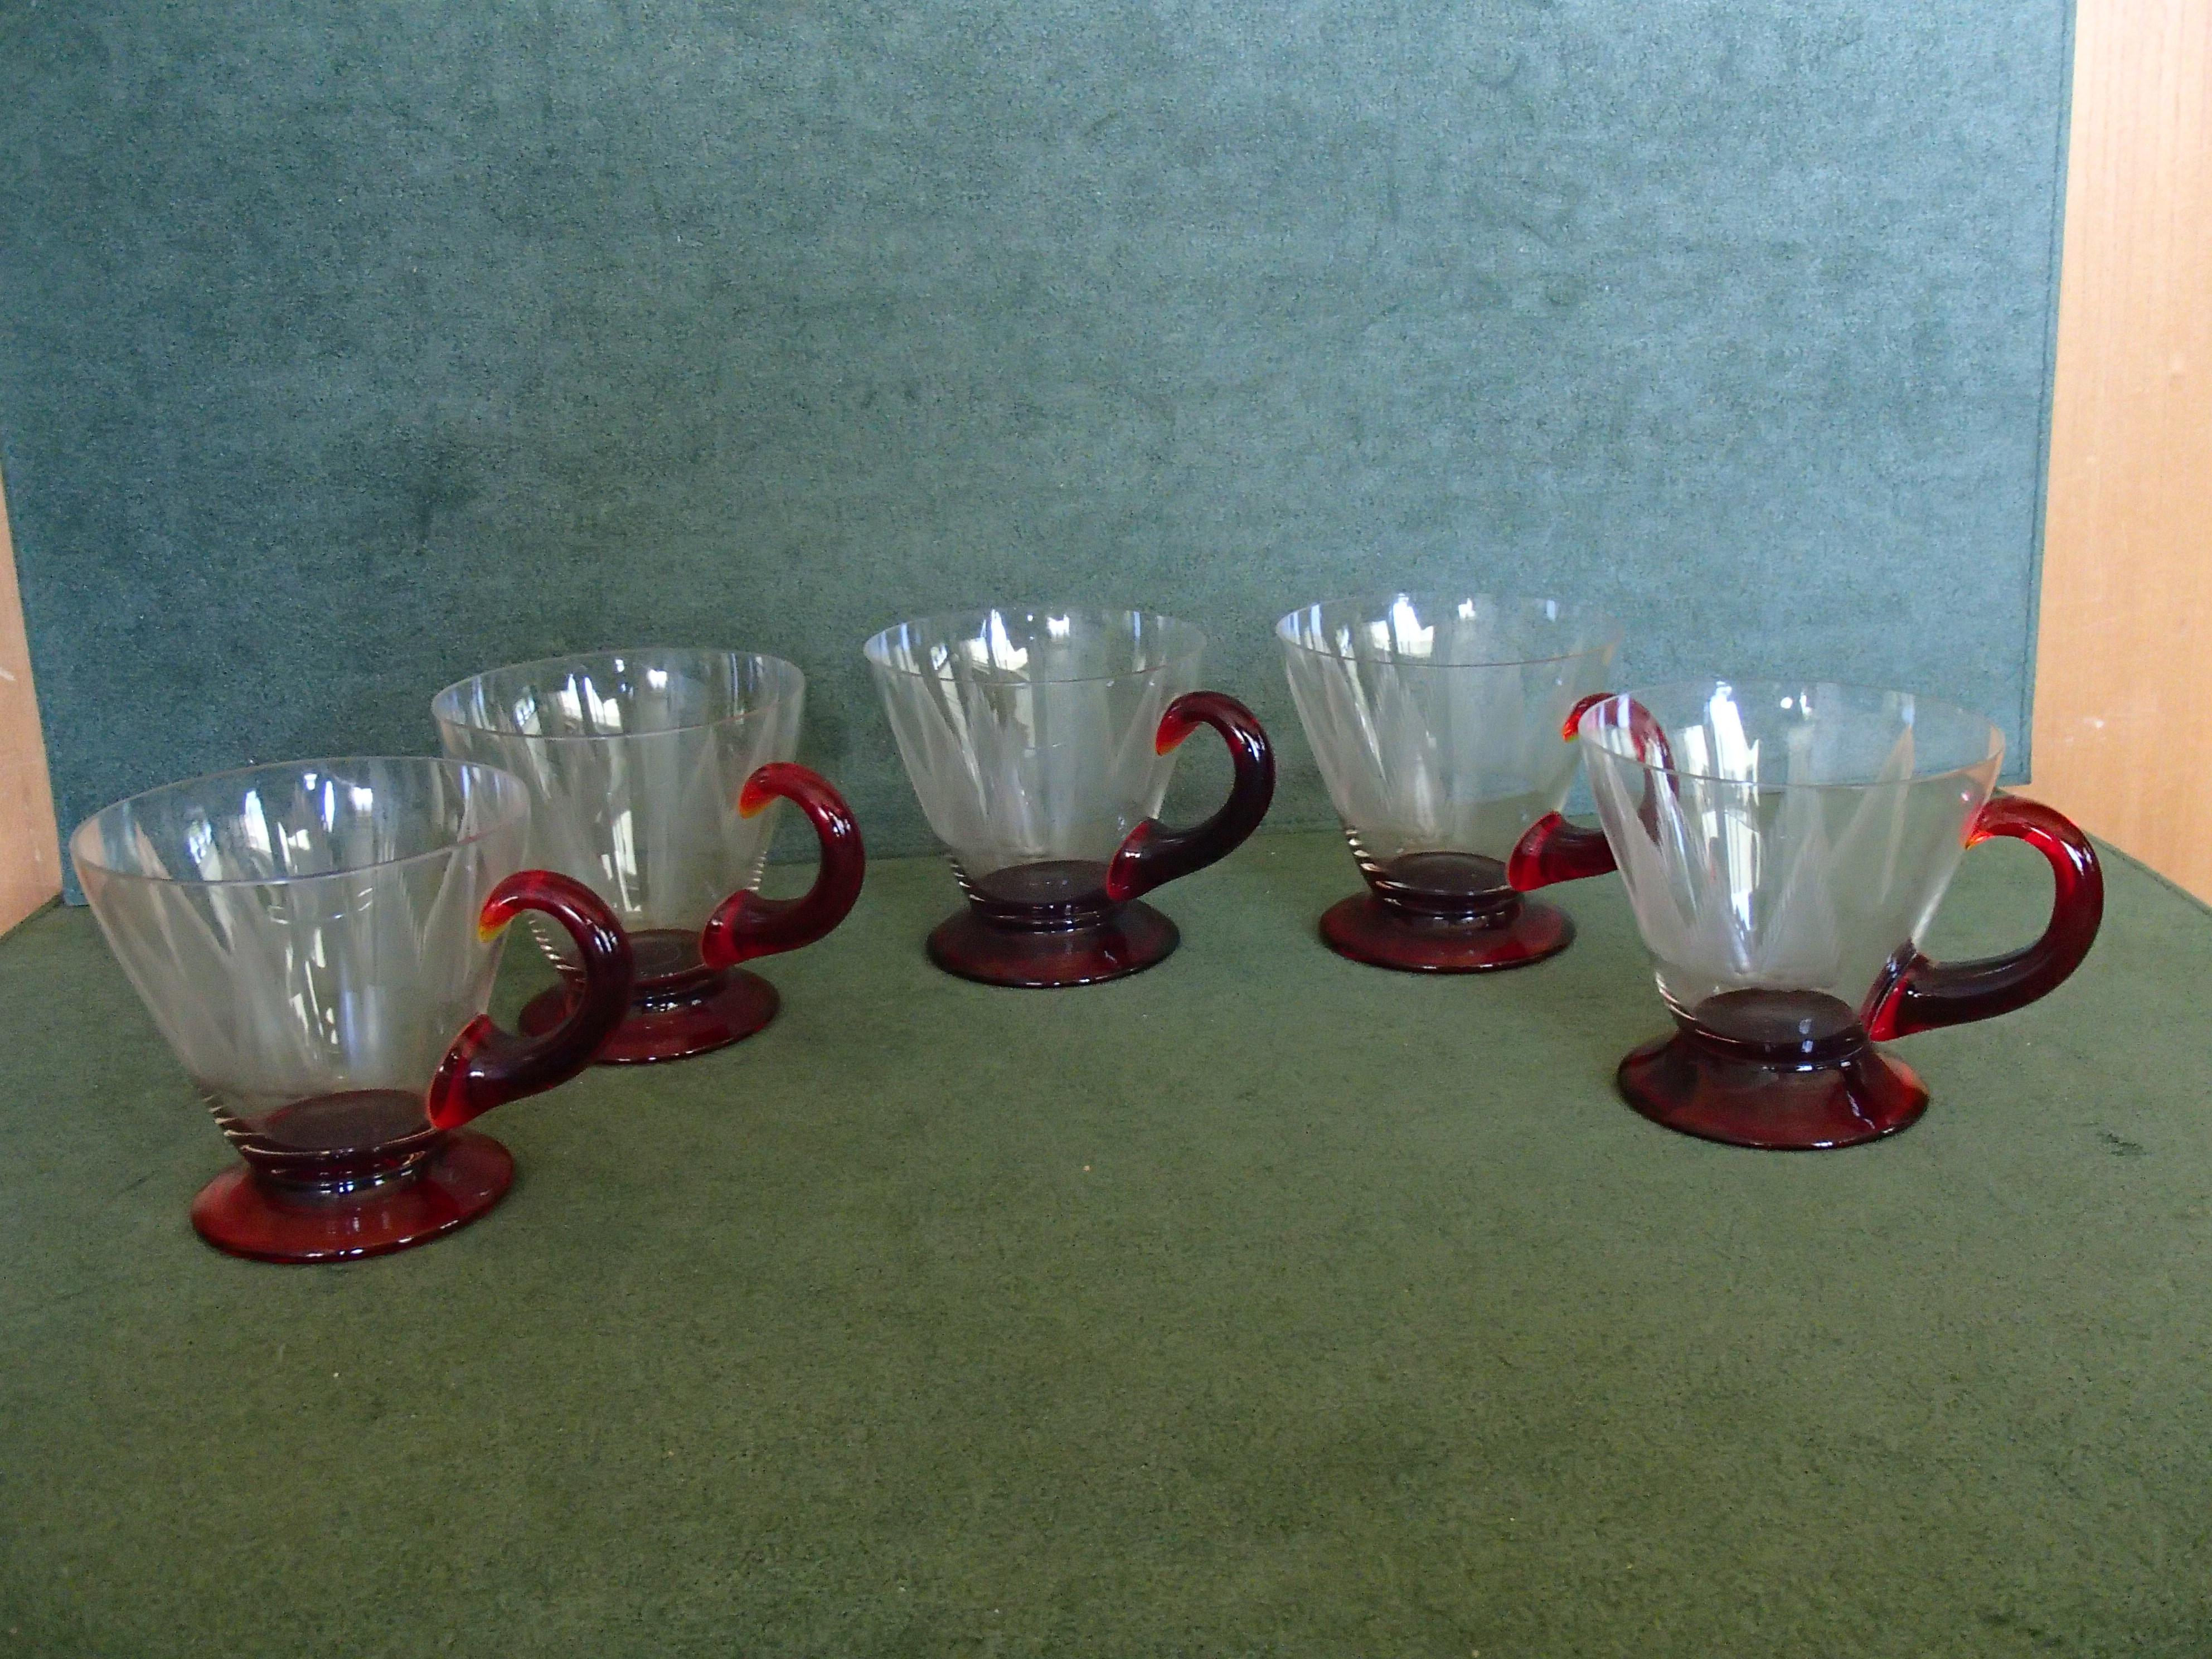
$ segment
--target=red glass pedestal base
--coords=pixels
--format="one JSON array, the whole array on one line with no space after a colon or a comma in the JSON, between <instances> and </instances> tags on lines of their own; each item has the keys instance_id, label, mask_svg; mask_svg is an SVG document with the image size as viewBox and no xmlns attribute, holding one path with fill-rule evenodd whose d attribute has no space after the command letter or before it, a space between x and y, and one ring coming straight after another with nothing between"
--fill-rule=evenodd
<instances>
[{"instance_id":1,"label":"red glass pedestal base","mask_svg":"<svg viewBox=\"0 0 2212 1659\"><path fill-rule=\"evenodd\" d=\"M204 1240L226 1253L274 1263L334 1262L386 1254L417 1246L466 1225L497 1204L514 1182L514 1162L504 1146L481 1133L464 1130L447 1133L420 1163L381 1181L346 1189L284 1183L240 1165L227 1170L199 1192L191 1208L192 1224Z\"/></svg>"},{"instance_id":2,"label":"red glass pedestal base","mask_svg":"<svg viewBox=\"0 0 2212 1659\"><path fill-rule=\"evenodd\" d=\"M928 937L930 959L949 973L983 983L1030 988L1069 988L1122 977L1155 965L1176 950L1180 936L1172 921L1141 901L1113 902L1103 892L1108 866L1097 861L1057 860L1011 867L963 884L969 896L969 908L940 924Z\"/></svg>"},{"instance_id":3,"label":"red glass pedestal base","mask_svg":"<svg viewBox=\"0 0 2212 1659\"><path fill-rule=\"evenodd\" d=\"M1323 915L1319 927L1323 940L1339 954L1364 963L1405 971L1431 973L1476 973L1519 967L1542 960L1566 948L1575 936L1571 921L1557 908L1513 891L1500 861L1474 854L1430 853L1410 854L1379 866L1362 866L1370 891L1339 902Z\"/></svg>"},{"instance_id":4,"label":"red glass pedestal base","mask_svg":"<svg viewBox=\"0 0 2212 1659\"><path fill-rule=\"evenodd\" d=\"M1674 1034L1633 1050L1619 1066L1618 1085L1629 1103L1644 1116L1681 1133L1733 1146L1770 1150L1826 1150L1857 1145L1897 1133L1919 1120L1929 1094L1914 1072L1874 1045L1847 1005L1820 994L1747 991L1726 994L1700 1005Z\"/></svg>"},{"instance_id":5,"label":"red glass pedestal base","mask_svg":"<svg viewBox=\"0 0 2212 1659\"><path fill-rule=\"evenodd\" d=\"M701 961L697 934L673 929L641 930L629 936L636 965L629 1012L595 1057L599 1064L643 1064L685 1058L729 1045L764 1028L777 1013L781 1000L772 983L744 969L711 969ZM555 1028L573 1006L574 988L567 981L542 994L526 1006L517 1022L523 1033L534 1036Z\"/></svg>"}]
</instances>

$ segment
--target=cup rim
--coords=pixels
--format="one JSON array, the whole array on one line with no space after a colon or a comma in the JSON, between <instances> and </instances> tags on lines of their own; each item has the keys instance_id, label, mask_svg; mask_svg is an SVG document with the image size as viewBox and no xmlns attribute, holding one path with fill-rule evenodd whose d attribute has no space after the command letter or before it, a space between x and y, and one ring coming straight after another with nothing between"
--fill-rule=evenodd
<instances>
[{"instance_id":1,"label":"cup rim","mask_svg":"<svg viewBox=\"0 0 2212 1659\"><path fill-rule=\"evenodd\" d=\"M526 785L511 771L485 763L422 755L345 755L262 763L171 781L107 804L80 822L70 834L67 849L80 874L88 867L106 878L183 888L273 888L355 877L369 871L392 869L449 854L527 821L531 805ZM393 763L435 768L456 774L476 772L502 781L496 787L512 791L507 811L471 832L423 850L398 857L354 863L310 874L219 878L159 874L119 868L87 853L83 848L96 845L98 838L89 834L96 823L111 814L167 793L258 774L299 773L311 769Z\"/></svg>"},{"instance_id":2,"label":"cup rim","mask_svg":"<svg viewBox=\"0 0 2212 1659\"><path fill-rule=\"evenodd\" d=\"M501 665L465 676L442 688L429 699L434 723L488 736L550 743L610 743L702 730L768 712L805 690L805 673L795 663L771 654L710 647L610 647L587 652L562 653ZM519 732L466 718L458 708L463 690L498 675L634 658L686 657L702 660L749 661L787 672L790 682L763 702L744 709L705 719L655 727L649 731L596 733L543 733ZM456 706L453 713L446 712L449 697Z\"/></svg>"},{"instance_id":3,"label":"cup rim","mask_svg":"<svg viewBox=\"0 0 2212 1659\"><path fill-rule=\"evenodd\" d=\"M1732 677L1717 675L1624 689L1592 702L1577 719L1576 736L1616 758L1629 761L1663 775L1737 787L1772 787L1869 788L1902 783L1920 783L1967 774L1993 764L2001 769L2006 748L2003 729L1988 716L1964 705L1906 688L1880 686L1855 682L1797 678ZM1743 779L1652 762L1586 731L1593 715L1607 704L1626 700L1643 702L1674 694L1706 692L1724 686L1735 690L1761 690L1780 692L1824 690L1877 698L1910 698L1917 714L1923 709L1979 724L1987 736L1987 751L1979 759L1915 770L1901 778L1886 781L1872 777L1837 778L1816 784L1761 786Z\"/></svg>"},{"instance_id":4,"label":"cup rim","mask_svg":"<svg viewBox=\"0 0 2212 1659\"><path fill-rule=\"evenodd\" d=\"M1302 651L1311 656L1342 662L1379 661L1395 668L1468 669L1527 667L1573 660L1619 649L1625 637L1625 627L1609 614L1587 601L1541 595L1524 595L1477 591L1455 593L1449 590L1400 588L1346 594L1300 605L1285 613L1275 625L1275 634L1286 648ZM1291 623L1303 615L1342 605L1376 610L1401 599L1441 604L1485 603L1523 617L1540 607L1556 607L1562 620L1570 616L1596 626L1603 638L1583 649L1531 657L1459 661L1395 656L1372 658L1328 649L1294 636Z\"/></svg>"},{"instance_id":5,"label":"cup rim","mask_svg":"<svg viewBox=\"0 0 2212 1659\"><path fill-rule=\"evenodd\" d=\"M931 613L893 623L870 636L860 650L871 669L913 679L929 679L934 676L886 660L883 647L891 635L903 629L933 628L951 633L962 623L979 623L994 614L1033 617L1054 614L1071 618L1146 618L1186 635L1186 643L1147 667L1125 669L1112 673L1034 677L1026 683L1039 685L1079 684L1151 676L1200 658L1207 641L1204 632L1194 623L1161 611L1105 605L1063 605L1012 602Z\"/></svg>"}]
</instances>

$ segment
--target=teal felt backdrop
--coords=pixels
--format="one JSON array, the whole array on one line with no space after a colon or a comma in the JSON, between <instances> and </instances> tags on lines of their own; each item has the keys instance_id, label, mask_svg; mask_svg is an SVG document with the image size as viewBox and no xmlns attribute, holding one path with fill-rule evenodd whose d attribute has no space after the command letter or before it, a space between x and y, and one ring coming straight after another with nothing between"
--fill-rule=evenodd
<instances>
[{"instance_id":1,"label":"teal felt backdrop","mask_svg":"<svg viewBox=\"0 0 2212 1659\"><path fill-rule=\"evenodd\" d=\"M246 759L433 746L426 700L447 680L504 660L611 643L724 642L790 656L811 677L807 757L843 783L880 851L927 841L857 656L864 635L905 613L999 599L1115 599L1174 611L1211 634L1209 679L1253 702L1282 739L1285 822L1322 822L1328 811L1283 689L1270 624L1297 601L1398 582L1594 594L1630 625L1626 678L1760 669L1914 685L1986 709L2025 745L2070 23L2062 0L1229 3L495 0L0 0L0 444L60 810L69 822L125 792Z\"/></svg>"}]
</instances>

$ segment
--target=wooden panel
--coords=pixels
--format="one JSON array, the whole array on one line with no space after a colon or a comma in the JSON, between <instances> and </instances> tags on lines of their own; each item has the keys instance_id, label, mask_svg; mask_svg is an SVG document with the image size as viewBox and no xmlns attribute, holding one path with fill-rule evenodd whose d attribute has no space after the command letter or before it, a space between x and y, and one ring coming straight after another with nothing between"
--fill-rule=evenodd
<instances>
[{"instance_id":1,"label":"wooden panel","mask_svg":"<svg viewBox=\"0 0 2212 1659\"><path fill-rule=\"evenodd\" d=\"M44 746L27 646L4 501L0 495L0 932L10 927L56 895L59 887L58 847Z\"/></svg>"},{"instance_id":2,"label":"wooden panel","mask_svg":"<svg viewBox=\"0 0 2212 1659\"><path fill-rule=\"evenodd\" d=\"M2212 720L2207 720L2206 654L2212 650L2212 0L2080 0L2033 744L2033 790L2202 897L2212 901Z\"/></svg>"}]
</instances>

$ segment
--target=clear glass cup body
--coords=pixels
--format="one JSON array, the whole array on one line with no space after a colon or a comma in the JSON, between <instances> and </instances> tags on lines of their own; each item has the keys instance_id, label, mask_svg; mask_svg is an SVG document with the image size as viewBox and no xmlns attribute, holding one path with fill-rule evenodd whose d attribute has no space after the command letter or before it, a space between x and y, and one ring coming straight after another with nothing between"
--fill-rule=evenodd
<instances>
[{"instance_id":1,"label":"clear glass cup body","mask_svg":"<svg viewBox=\"0 0 2212 1659\"><path fill-rule=\"evenodd\" d=\"M732 893L757 887L769 849L770 819L739 814L739 792L757 768L795 757L803 714L805 678L796 665L773 657L717 650L665 648L605 652L510 665L477 675L438 692L431 708L447 755L502 768L523 780L532 802L528 862L574 877L603 898L638 943L640 975L659 972L649 935L666 936L672 950L690 949L712 912ZM571 954L559 928L534 929L558 963Z\"/></svg>"},{"instance_id":2,"label":"clear glass cup body","mask_svg":"<svg viewBox=\"0 0 2212 1659\"><path fill-rule=\"evenodd\" d=\"M71 854L99 926L158 1028L239 1150L259 1168L313 1167L349 1152L382 1148L395 1166L434 1142L425 1097L459 1035L487 1008L501 945L479 933L480 912L495 888L522 867L530 814L520 781L493 769L427 757L323 760L259 767L171 785L111 805L85 822L71 837Z\"/></svg>"},{"instance_id":3,"label":"clear glass cup body","mask_svg":"<svg viewBox=\"0 0 2212 1659\"><path fill-rule=\"evenodd\" d=\"M1966 848L1968 830L1993 793L2002 757L2002 733L1984 716L1911 693L1820 684L1714 681L1635 690L1595 704L1583 714L1578 733L1598 811L1666 1001L1678 1017L1750 1043L1826 1040L1856 1030L1861 1009L1895 960L1923 934Z\"/></svg>"},{"instance_id":4,"label":"clear glass cup body","mask_svg":"<svg viewBox=\"0 0 2212 1659\"><path fill-rule=\"evenodd\" d=\"M1533 823L1561 807L1572 780L1576 752L1560 736L1574 704L1603 688L1621 633L1613 622L1585 607L1553 599L1397 593L1314 605L1287 614L1277 626L1291 691L1321 773L1363 875L1382 893L1444 883L1452 890L1504 890L1506 860Z\"/></svg>"},{"instance_id":5,"label":"clear glass cup body","mask_svg":"<svg viewBox=\"0 0 2212 1659\"><path fill-rule=\"evenodd\" d=\"M1009 873L1066 869L1063 886L1097 882L1130 833L1157 813L1176 764L1175 750L1161 753L1155 739L1170 702L1195 689L1204 635L1190 624L1154 613L1112 610L1006 608L944 615L902 623L871 638L864 651L921 806L970 893L1017 901L1046 896L1050 882Z\"/></svg>"}]
</instances>

